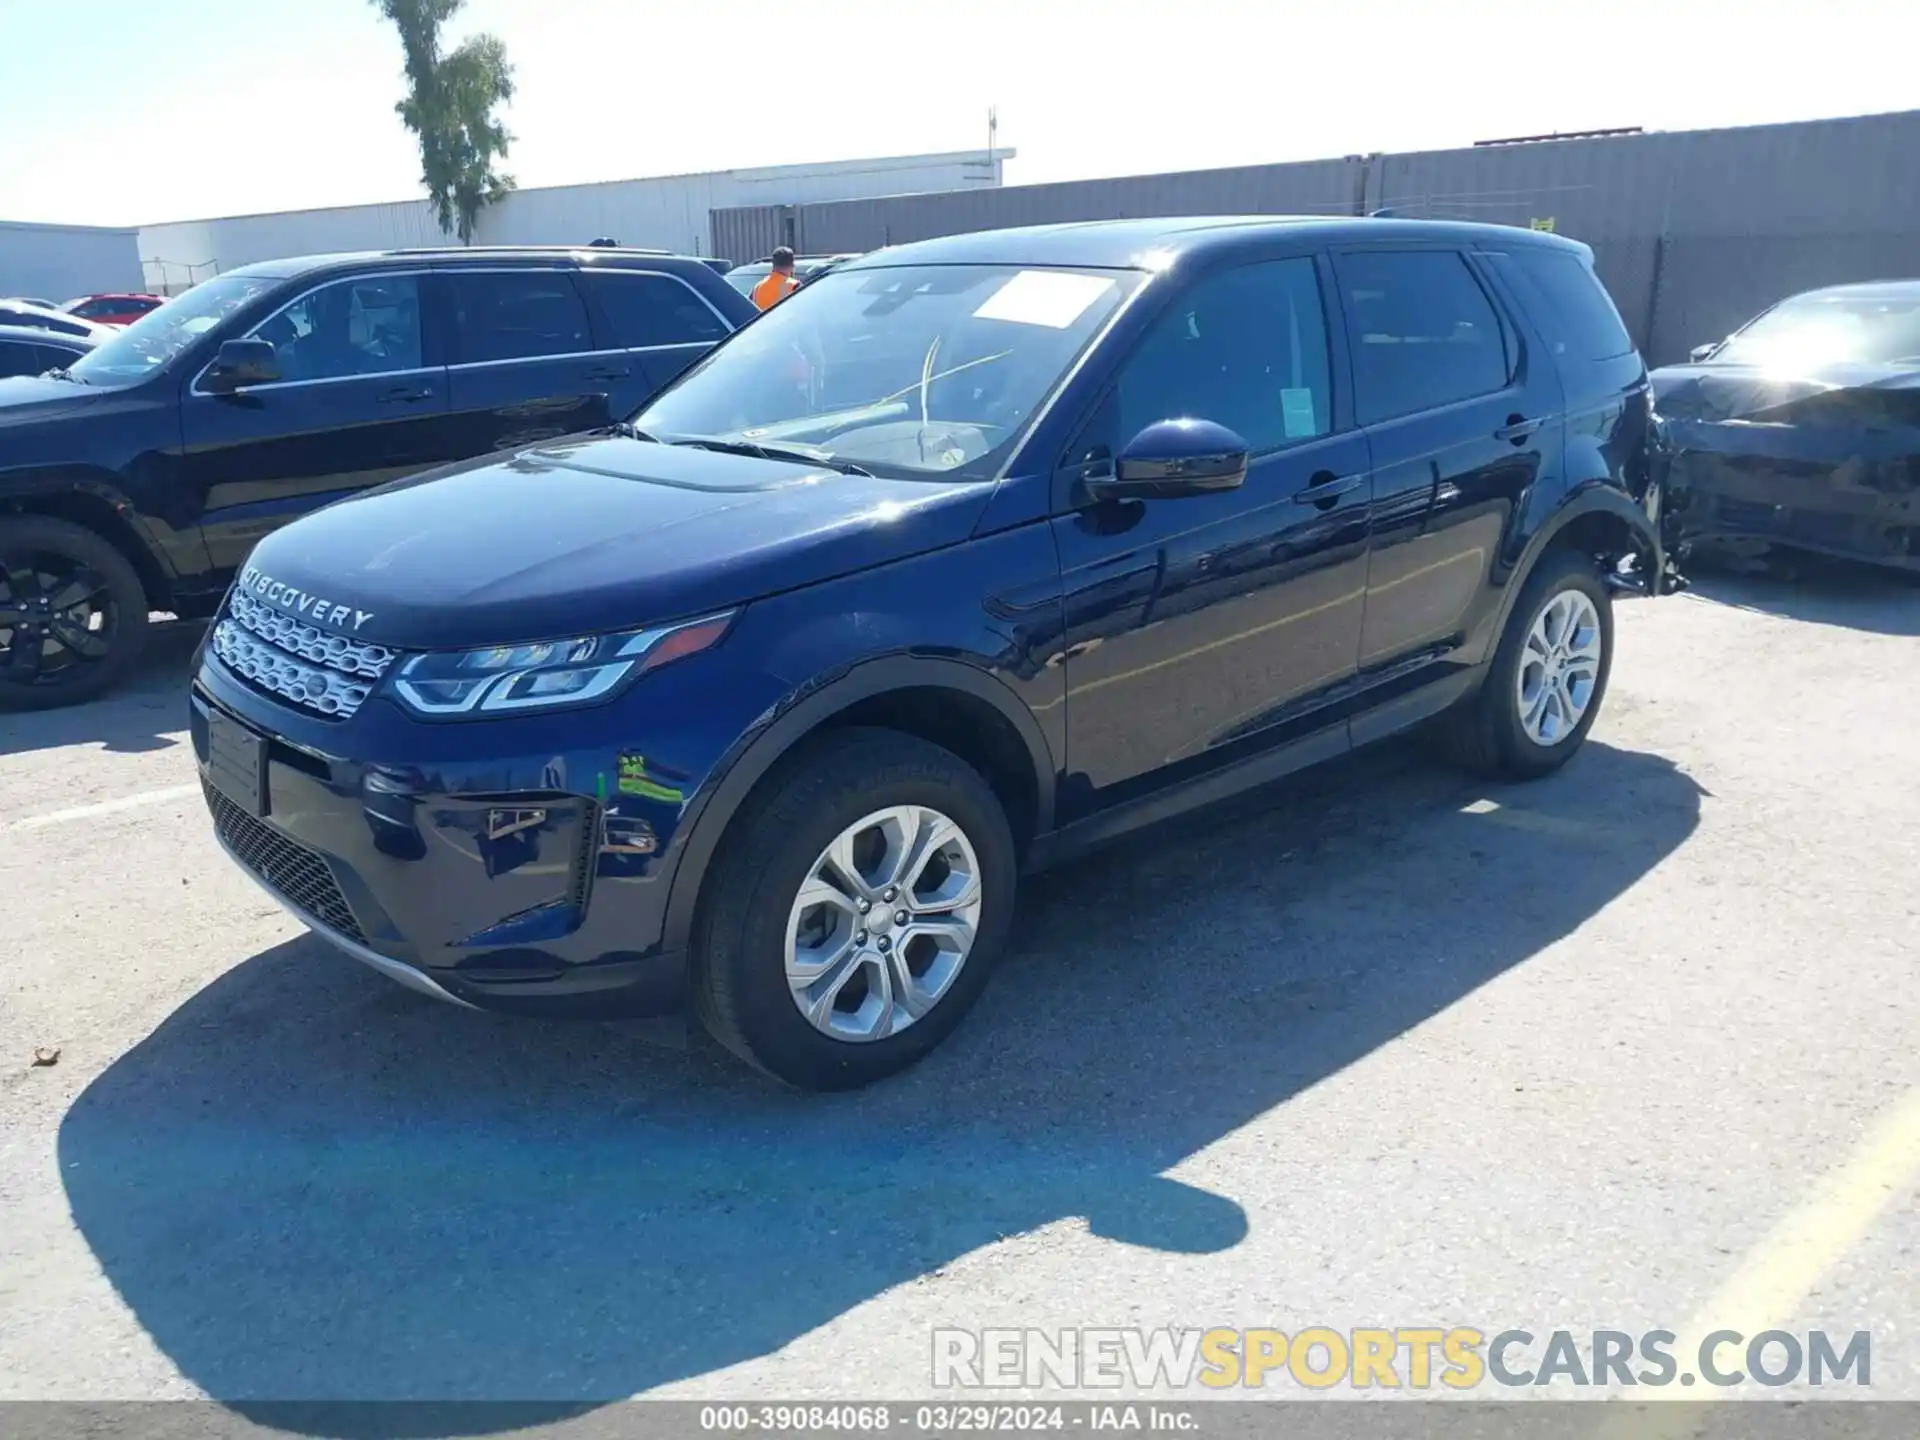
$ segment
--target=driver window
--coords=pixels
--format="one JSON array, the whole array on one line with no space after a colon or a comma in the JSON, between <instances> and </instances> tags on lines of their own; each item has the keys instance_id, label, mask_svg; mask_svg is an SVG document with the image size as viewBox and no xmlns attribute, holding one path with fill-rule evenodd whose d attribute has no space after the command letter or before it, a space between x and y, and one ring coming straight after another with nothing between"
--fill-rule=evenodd
<instances>
[{"instance_id":1,"label":"driver window","mask_svg":"<svg viewBox=\"0 0 1920 1440\"><path fill-rule=\"evenodd\" d=\"M384 374L417 369L422 367L422 335L417 278L412 276L383 276L330 283L297 299L252 330L250 338L264 339L273 344L284 381L309 381Z\"/></svg>"},{"instance_id":2,"label":"driver window","mask_svg":"<svg viewBox=\"0 0 1920 1440\"><path fill-rule=\"evenodd\" d=\"M1260 454L1327 434L1332 426L1328 332L1314 263L1309 257L1255 263L1203 278L1178 297L1154 323L1122 371L1115 388L1113 446L1117 450L1150 424L1169 419L1205 419L1228 427L1246 440L1252 453Z\"/></svg>"}]
</instances>

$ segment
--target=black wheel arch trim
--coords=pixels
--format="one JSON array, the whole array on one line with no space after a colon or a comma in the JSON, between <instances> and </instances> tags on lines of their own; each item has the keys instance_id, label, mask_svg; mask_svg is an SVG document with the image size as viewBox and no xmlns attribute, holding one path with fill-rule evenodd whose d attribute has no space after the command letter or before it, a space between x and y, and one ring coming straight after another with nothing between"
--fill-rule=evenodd
<instances>
[{"instance_id":1,"label":"black wheel arch trim","mask_svg":"<svg viewBox=\"0 0 1920 1440\"><path fill-rule=\"evenodd\" d=\"M0 472L0 515L11 513L41 513L32 509L36 503L66 495L79 495L107 508L141 546L158 576L170 585L180 579L179 569L167 547L157 542L150 519L119 486L112 471L85 464L65 464ZM137 569L141 562L131 556Z\"/></svg>"},{"instance_id":2,"label":"black wheel arch trim","mask_svg":"<svg viewBox=\"0 0 1920 1440\"><path fill-rule=\"evenodd\" d=\"M780 707L774 719L752 731L715 768L715 776L704 789L706 795L686 821L686 839L679 849L669 887L660 948L684 952L690 947L700 891L726 829L755 786L791 750L836 715L862 701L897 690L935 688L962 691L989 704L1013 726L1027 750L1035 781L1034 836L1052 830L1057 769L1050 747L1032 713L1004 683L989 672L961 661L927 656L898 655L867 660L801 692Z\"/></svg>"},{"instance_id":3,"label":"black wheel arch trim","mask_svg":"<svg viewBox=\"0 0 1920 1440\"><path fill-rule=\"evenodd\" d=\"M1624 522L1650 558L1649 576L1660 577L1665 563L1660 533L1644 509L1623 492L1603 483L1591 483L1570 493L1564 501L1543 521L1526 544L1506 583L1492 633L1496 637L1503 632L1518 598L1542 558L1570 524L1591 514L1605 514Z\"/></svg>"}]
</instances>

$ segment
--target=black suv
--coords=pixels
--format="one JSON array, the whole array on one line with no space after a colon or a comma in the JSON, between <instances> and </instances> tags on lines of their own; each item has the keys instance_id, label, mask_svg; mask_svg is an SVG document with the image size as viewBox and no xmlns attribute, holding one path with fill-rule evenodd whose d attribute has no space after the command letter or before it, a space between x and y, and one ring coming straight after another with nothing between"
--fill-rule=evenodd
<instances>
[{"instance_id":1,"label":"black suv","mask_svg":"<svg viewBox=\"0 0 1920 1440\"><path fill-rule=\"evenodd\" d=\"M609 249L465 248L316 257L255 264L203 282L46 377L0 379L0 709L43 708L87 699L109 688L135 657L150 610L207 616L255 542L289 519L364 488L446 463L606 425L631 413L712 345L758 312L701 259Z\"/></svg>"},{"instance_id":2,"label":"black suv","mask_svg":"<svg viewBox=\"0 0 1920 1440\"><path fill-rule=\"evenodd\" d=\"M402 983L472 1006L540 1013L658 1008L690 991L703 1021L736 1053L801 1086L855 1085L909 1064L951 1030L980 991L1007 935L1018 875L1149 820L1271 779L1432 718L1470 765L1518 778L1551 772L1577 751L1600 709L1613 654L1612 593L1670 588L1648 475L1648 376L1580 245L1520 230L1427 223L1185 219L1012 230L902 246L836 268L738 332L622 426L456 467L329 506L262 542L197 657L191 728L216 834L237 862L319 934Z\"/></svg>"}]
</instances>

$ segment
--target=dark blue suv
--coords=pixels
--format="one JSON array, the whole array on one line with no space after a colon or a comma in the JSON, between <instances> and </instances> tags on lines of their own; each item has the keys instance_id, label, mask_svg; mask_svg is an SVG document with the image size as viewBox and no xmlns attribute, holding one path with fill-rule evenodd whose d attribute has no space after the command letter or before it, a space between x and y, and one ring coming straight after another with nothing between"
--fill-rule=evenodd
<instances>
[{"instance_id":1,"label":"dark blue suv","mask_svg":"<svg viewBox=\"0 0 1920 1440\"><path fill-rule=\"evenodd\" d=\"M1672 589L1647 473L1647 375L1581 245L1516 229L1376 220L1186 219L1073 225L972 235L890 249L834 271L740 331L624 424L398 482L311 515L263 541L233 588L197 659L191 725L216 833L229 852L302 920L348 953L417 989L470 1006L541 1014L657 1010L685 995L722 1043L781 1079L810 1089L860 1085L920 1058L962 1019L1004 947L1018 876L1141 823L1238 791L1431 719L1463 761L1514 778L1551 772L1579 747L1598 713L1612 660L1611 594Z\"/></svg>"},{"instance_id":2,"label":"dark blue suv","mask_svg":"<svg viewBox=\"0 0 1920 1440\"><path fill-rule=\"evenodd\" d=\"M311 257L251 265L205 281L77 357L48 362L43 375L0 378L0 711L72 704L107 691L137 658L150 609L206 617L257 540L287 520L358 490L432 467L601 426L629 414L717 341L758 312L702 260L634 250L463 249Z\"/></svg>"}]
</instances>

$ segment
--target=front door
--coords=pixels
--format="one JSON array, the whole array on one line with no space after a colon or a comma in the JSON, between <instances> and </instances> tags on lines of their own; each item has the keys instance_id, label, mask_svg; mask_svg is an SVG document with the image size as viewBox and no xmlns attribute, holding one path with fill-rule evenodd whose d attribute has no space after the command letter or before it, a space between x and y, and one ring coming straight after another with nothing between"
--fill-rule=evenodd
<instances>
[{"instance_id":1,"label":"front door","mask_svg":"<svg viewBox=\"0 0 1920 1440\"><path fill-rule=\"evenodd\" d=\"M1314 728L1313 710L1355 676L1366 567L1369 460L1364 436L1336 425L1332 359L1321 266L1310 256L1260 262L1202 277L1157 316L1068 457L1075 471L1109 464L1132 436L1161 419L1200 418L1228 426L1249 444L1252 459L1245 484L1235 491L1178 498L1081 503L1053 520L1063 570L1067 619L1067 769L1059 819L1067 823Z\"/></svg>"},{"instance_id":2,"label":"front door","mask_svg":"<svg viewBox=\"0 0 1920 1440\"><path fill-rule=\"evenodd\" d=\"M477 269L448 267L438 277L445 290L450 324L451 427L459 458L529 446L609 424L616 418L614 397L636 388L638 366L623 350L599 351L572 267Z\"/></svg>"},{"instance_id":3,"label":"front door","mask_svg":"<svg viewBox=\"0 0 1920 1440\"><path fill-rule=\"evenodd\" d=\"M444 459L442 426L448 402L446 375L428 349L418 274L384 274L331 281L295 298L248 333L274 345L281 379L224 395L207 394L196 377L182 397L184 474L200 504L208 555L218 571L236 570L257 541L291 519L358 490L429 468Z\"/></svg>"}]
</instances>

